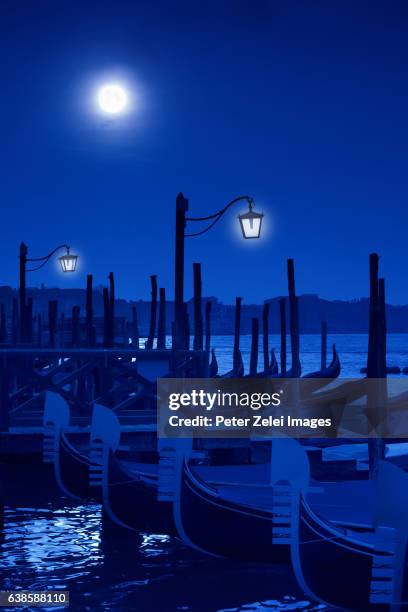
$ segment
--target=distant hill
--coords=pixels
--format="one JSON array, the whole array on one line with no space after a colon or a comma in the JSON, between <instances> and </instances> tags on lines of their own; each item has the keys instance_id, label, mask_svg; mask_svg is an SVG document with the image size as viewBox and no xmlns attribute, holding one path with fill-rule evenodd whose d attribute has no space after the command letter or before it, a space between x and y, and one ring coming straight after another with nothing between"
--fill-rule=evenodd
<instances>
[{"instance_id":1,"label":"distant hill","mask_svg":"<svg viewBox=\"0 0 408 612\"><path fill-rule=\"evenodd\" d=\"M325 300L314 294L299 295L300 333L319 333L321 321L327 321L329 333L366 333L368 328L368 298L361 298L350 301L332 300ZM34 314L41 313L46 321L49 300L58 300L58 311L70 318L73 306L78 305L81 309L81 316L85 315L85 289L65 289L41 287L28 289L28 295L32 297ZM220 303L216 297L203 298L203 304L210 299L212 303L212 334L233 334L234 318L234 305ZM132 316L132 307L136 306L141 334L147 333L150 311L150 303L144 300L132 301L116 299L116 316L130 320ZM389 333L408 333L408 305L399 306L387 305L387 324ZM252 317L262 317L262 305L242 303L242 334L250 334ZM268 300L270 307L270 333L279 333L279 296ZM3 285L0 289L0 303L5 305L7 316L11 316L12 301L17 298L17 290ZM102 288L98 287L93 291L95 316L103 316L103 303ZM173 302L169 301L166 305L167 329L169 333L173 314ZM191 322L193 318L193 305L191 299L188 303Z\"/></svg>"}]
</instances>

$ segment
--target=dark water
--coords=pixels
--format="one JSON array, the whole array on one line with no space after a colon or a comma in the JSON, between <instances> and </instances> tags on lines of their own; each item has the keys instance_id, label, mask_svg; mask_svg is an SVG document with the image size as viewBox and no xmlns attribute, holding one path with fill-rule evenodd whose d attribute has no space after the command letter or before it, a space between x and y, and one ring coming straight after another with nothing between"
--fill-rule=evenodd
<instances>
[{"instance_id":1,"label":"dark water","mask_svg":"<svg viewBox=\"0 0 408 612\"><path fill-rule=\"evenodd\" d=\"M162 535L116 531L103 519L101 505L77 503L62 497L54 485L52 474L44 470L44 466L12 467L3 465L0 474L4 500L4 527L0 542L0 590L22 589L29 590L62 589L70 591L70 610L143 611L185 611L208 612L240 610L250 611L279 610L321 610L326 608L312 604L300 593L289 567L232 562L204 557L188 549L175 539Z\"/></svg>"}]
</instances>

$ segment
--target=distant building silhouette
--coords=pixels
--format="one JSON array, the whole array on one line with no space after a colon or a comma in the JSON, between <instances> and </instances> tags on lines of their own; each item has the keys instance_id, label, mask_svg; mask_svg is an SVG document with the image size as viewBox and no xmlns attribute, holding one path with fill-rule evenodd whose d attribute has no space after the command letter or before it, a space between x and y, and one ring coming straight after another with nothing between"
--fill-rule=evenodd
<instances>
[{"instance_id":1,"label":"distant building silhouette","mask_svg":"<svg viewBox=\"0 0 408 612\"><path fill-rule=\"evenodd\" d=\"M299 295L300 333L320 333L321 320L327 321L329 333L366 333L368 328L368 298L362 298L349 301L321 299L317 294ZM85 305L86 293L84 289L70 289L48 288L43 285L39 288L28 288L27 295L33 298L33 315L40 313L46 321L48 314L48 305L50 300L58 300L58 313L70 319L73 306L79 306L81 318L85 316ZM220 302L215 296L203 297L203 309L207 301L212 301L212 321L211 325L213 334L233 334L234 316L234 306ZM115 316L130 321L132 317L132 307L136 305L140 333L145 336L148 332L150 312L150 302L145 300L131 300L117 299L115 303ZM387 325L389 333L408 333L408 305L387 305ZM262 317L262 304L248 304L242 303L241 334L250 334L252 317ZM0 286L0 304L4 304L7 318L11 317L13 298L17 298L17 290L7 286ZM266 300L270 305L270 333L279 333L279 300L281 296ZM99 286L93 290L94 310L95 317L103 317L103 287ZM166 304L166 332L170 335L173 318L173 302L169 300ZM193 320L193 304L192 299L187 302L191 320Z\"/></svg>"}]
</instances>

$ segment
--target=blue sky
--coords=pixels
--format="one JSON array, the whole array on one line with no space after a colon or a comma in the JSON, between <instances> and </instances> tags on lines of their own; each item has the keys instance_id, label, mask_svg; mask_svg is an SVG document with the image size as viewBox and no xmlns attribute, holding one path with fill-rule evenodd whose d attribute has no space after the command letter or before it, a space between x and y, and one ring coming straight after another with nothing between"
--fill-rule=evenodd
<instances>
[{"instance_id":1,"label":"blue sky","mask_svg":"<svg viewBox=\"0 0 408 612\"><path fill-rule=\"evenodd\" d=\"M0 284L17 285L19 241L26 240L32 256L44 255L58 243L69 242L81 256L79 273L69 278L58 273L55 261L31 278L30 285L83 286L86 272L94 272L96 284L106 282L109 271L115 271L119 295L130 299L149 296L149 274L159 274L159 284L173 294L174 200L180 190L190 199L190 215L210 214L241 193L251 194L265 215L265 232L261 242L238 240L236 215L243 210L238 206L204 237L189 239L186 248L186 294L191 295L191 262L202 261L204 293L230 303L239 294L249 303L286 292L285 259L295 257L298 293L317 293L326 298L356 298L368 293L368 254L373 251L381 253L381 270L387 280L388 302L408 303L406 240L408 221L407 137L408 81L408 6L403 2L291 1L177 2L57 2L3 1L0 10L2 153L1 159L2 265ZM100 84L112 80L124 82L133 96L132 112L117 121L109 121L97 112L94 93Z\"/></svg>"}]
</instances>

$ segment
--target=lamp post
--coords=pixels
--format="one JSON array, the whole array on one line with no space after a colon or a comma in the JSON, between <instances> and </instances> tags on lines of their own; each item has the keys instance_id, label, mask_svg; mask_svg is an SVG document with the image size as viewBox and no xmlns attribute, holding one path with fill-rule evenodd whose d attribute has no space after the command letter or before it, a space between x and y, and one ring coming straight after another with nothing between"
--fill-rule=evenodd
<instances>
[{"instance_id":1,"label":"lamp post","mask_svg":"<svg viewBox=\"0 0 408 612\"><path fill-rule=\"evenodd\" d=\"M78 256L70 253L70 247L65 244L60 245L54 249L44 257L36 258L27 258L28 250L26 243L22 242L20 245L19 258L20 262L19 269L19 296L20 318L20 341L25 342L29 340L30 333L28 317L28 313L26 299L26 273L35 271L45 266L55 253L62 249L65 249L65 254L59 257L61 268L64 273L71 273L75 272L77 264ZM27 263L32 263L39 264L34 267L27 269Z\"/></svg>"},{"instance_id":2,"label":"lamp post","mask_svg":"<svg viewBox=\"0 0 408 612\"><path fill-rule=\"evenodd\" d=\"M253 211L254 205L254 201L252 197L246 195L237 197L230 201L226 206L215 213L204 217L187 217L186 214L188 210L188 199L180 192L176 199L176 234L175 257L175 336L176 348L181 348L185 346L185 336L184 332L185 326L184 285L184 246L185 237L193 237L201 235L209 231L233 205L241 201L247 201L249 210L238 216L242 233L244 239L259 239L264 215ZM210 221L209 225L200 231L192 233L185 233L187 222L203 222Z\"/></svg>"}]
</instances>

